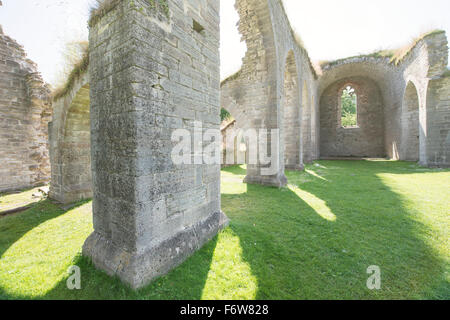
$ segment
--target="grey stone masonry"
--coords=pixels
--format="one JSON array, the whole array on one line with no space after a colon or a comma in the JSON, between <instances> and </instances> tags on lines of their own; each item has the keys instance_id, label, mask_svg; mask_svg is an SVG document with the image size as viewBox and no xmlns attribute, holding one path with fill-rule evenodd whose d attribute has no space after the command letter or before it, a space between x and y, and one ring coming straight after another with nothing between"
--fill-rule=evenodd
<instances>
[{"instance_id":1,"label":"grey stone masonry","mask_svg":"<svg viewBox=\"0 0 450 320\"><path fill-rule=\"evenodd\" d=\"M428 128L427 145L427 164L432 167L436 166L441 167L450 167L450 76L443 76L430 81L428 88L427 100L427 124Z\"/></svg>"},{"instance_id":2,"label":"grey stone masonry","mask_svg":"<svg viewBox=\"0 0 450 320\"><path fill-rule=\"evenodd\" d=\"M201 121L204 129L219 129L219 0L171 0L165 1L123 0L99 19L90 29L90 46L91 160L92 168L94 232L84 244L83 254L92 258L94 264L108 273L117 276L134 288L142 287L156 277L163 275L179 264L211 238L228 222L221 210L220 195L220 165L176 165L171 159L171 151L175 143L170 140L173 129L186 129L193 134L193 121Z\"/></svg>"},{"instance_id":3,"label":"grey stone masonry","mask_svg":"<svg viewBox=\"0 0 450 320\"><path fill-rule=\"evenodd\" d=\"M277 163L277 173L273 175L261 174L266 166L261 163L247 165L247 175L244 182L283 187L288 183L284 172L285 168L297 170L303 170L305 161L311 161L318 158L318 105L314 99L317 88L317 77L305 49L296 40L281 0L237 0L235 5L240 17L238 28L247 47L241 70L221 83L221 106L228 110L236 120L236 127L243 129L279 129L279 163Z\"/></svg>"},{"instance_id":4,"label":"grey stone masonry","mask_svg":"<svg viewBox=\"0 0 450 320\"><path fill-rule=\"evenodd\" d=\"M321 157L338 156L386 156L392 159L418 162L423 166L449 167L450 133L449 99L448 42L444 31L434 31L417 40L407 53L395 64L387 58L376 58L372 56L361 56L336 61L323 67L323 73L319 80L320 112L320 145ZM354 129L344 129L336 124L340 110L339 101L340 93L339 88L346 83L352 84L357 90L359 104L358 117L361 127Z\"/></svg>"},{"instance_id":5,"label":"grey stone masonry","mask_svg":"<svg viewBox=\"0 0 450 320\"><path fill-rule=\"evenodd\" d=\"M326 90L322 96L320 113L321 119L321 155L324 157L385 157L384 138L384 109L382 97L379 89L376 83L372 79L361 77L349 77L336 82ZM342 95L342 90L349 85L353 87L357 95L357 112L358 126L354 128L343 128L340 122L340 98Z\"/></svg>"},{"instance_id":6,"label":"grey stone masonry","mask_svg":"<svg viewBox=\"0 0 450 320\"><path fill-rule=\"evenodd\" d=\"M24 50L16 41L4 34L0 25L0 167L0 192L21 189L46 184L50 181L50 165L48 147L48 136L47 125L51 118L52 113L49 89L38 72L36 64L28 59Z\"/></svg>"},{"instance_id":7,"label":"grey stone masonry","mask_svg":"<svg viewBox=\"0 0 450 320\"><path fill-rule=\"evenodd\" d=\"M72 88L69 93L53 102L53 109L54 109L52 121L49 125L50 159L51 161L51 174L50 197L63 203L69 203L85 199L92 198L91 149L90 118L89 74L86 72L74 81Z\"/></svg>"}]
</instances>

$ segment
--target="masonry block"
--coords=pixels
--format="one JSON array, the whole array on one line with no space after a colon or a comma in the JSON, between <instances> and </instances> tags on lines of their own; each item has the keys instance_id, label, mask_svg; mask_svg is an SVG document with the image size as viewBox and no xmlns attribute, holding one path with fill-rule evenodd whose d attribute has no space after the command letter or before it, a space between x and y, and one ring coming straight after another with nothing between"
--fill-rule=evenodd
<instances>
[{"instance_id":1,"label":"masonry block","mask_svg":"<svg viewBox=\"0 0 450 320\"><path fill-rule=\"evenodd\" d=\"M91 135L94 202L93 209L95 232L85 241L82 254L91 258L95 265L109 274L118 276L133 288L140 288L178 265L217 234L229 221L220 209L220 165L181 165L173 163L171 156L172 147L171 134L175 129L186 129L193 135L194 127L184 125L193 120L201 122L204 129L219 129L219 94L217 80L219 76L219 0L205 1L131 1L117 1L115 7L99 18L90 31ZM101 85L107 77L113 86L109 88ZM110 99L120 89L120 100ZM186 77L200 80L196 84L192 81L185 81ZM195 24L204 26L200 33ZM194 64L199 58L204 64ZM120 104L126 96L126 103ZM190 109L196 112L182 112Z\"/></svg>"}]
</instances>

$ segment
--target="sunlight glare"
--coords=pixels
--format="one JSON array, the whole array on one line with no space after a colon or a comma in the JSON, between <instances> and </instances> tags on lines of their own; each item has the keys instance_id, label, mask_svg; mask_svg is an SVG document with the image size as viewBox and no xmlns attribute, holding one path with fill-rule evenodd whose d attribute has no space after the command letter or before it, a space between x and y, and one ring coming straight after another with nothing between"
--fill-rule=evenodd
<instances>
[{"instance_id":1,"label":"sunlight glare","mask_svg":"<svg viewBox=\"0 0 450 320\"><path fill-rule=\"evenodd\" d=\"M219 234L218 242L216 246L207 278L202 294L201 300L213 300L218 299L223 300L250 299L255 299L258 287L257 278L252 274L250 264L244 260L244 256L239 237L235 235L232 230L229 228Z\"/></svg>"},{"instance_id":2,"label":"sunlight glare","mask_svg":"<svg viewBox=\"0 0 450 320\"><path fill-rule=\"evenodd\" d=\"M293 185L289 185L289 189L295 193L313 209L317 212L316 213L324 219L333 222L335 222L337 218L323 200L320 199L314 195L308 192L303 190L298 187Z\"/></svg>"}]
</instances>

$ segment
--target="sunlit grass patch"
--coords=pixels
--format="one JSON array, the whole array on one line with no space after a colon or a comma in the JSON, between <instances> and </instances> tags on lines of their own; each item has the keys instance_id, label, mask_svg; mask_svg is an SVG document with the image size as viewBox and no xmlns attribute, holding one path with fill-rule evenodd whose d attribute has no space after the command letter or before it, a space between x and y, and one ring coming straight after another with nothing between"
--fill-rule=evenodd
<instances>
[{"instance_id":1,"label":"sunlit grass patch","mask_svg":"<svg viewBox=\"0 0 450 320\"><path fill-rule=\"evenodd\" d=\"M1 254L0 263L0 287L5 295L15 297L42 297L67 275L67 270L72 264L75 257L81 253L80 249L85 239L92 230L92 223L91 202L87 203L64 213L60 208L46 200L19 216L7 217L0 220L0 250Z\"/></svg>"},{"instance_id":2,"label":"sunlit grass patch","mask_svg":"<svg viewBox=\"0 0 450 320\"><path fill-rule=\"evenodd\" d=\"M211 264L202 294L202 299L210 300L219 299L231 300L240 299L252 299L256 298L257 290L257 279L251 272L251 265L247 262L243 260L243 250L241 246L239 237L234 234L232 230L229 228L219 235L217 244L213 256Z\"/></svg>"},{"instance_id":3,"label":"sunlit grass patch","mask_svg":"<svg viewBox=\"0 0 450 320\"><path fill-rule=\"evenodd\" d=\"M42 200L43 196L39 191L40 188L35 188L27 190L17 193L12 193L0 194L0 213L5 211L14 209L22 207L28 206L41 200ZM40 196L34 196L32 195L39 195Z\"/></svg>"}]
</instances>

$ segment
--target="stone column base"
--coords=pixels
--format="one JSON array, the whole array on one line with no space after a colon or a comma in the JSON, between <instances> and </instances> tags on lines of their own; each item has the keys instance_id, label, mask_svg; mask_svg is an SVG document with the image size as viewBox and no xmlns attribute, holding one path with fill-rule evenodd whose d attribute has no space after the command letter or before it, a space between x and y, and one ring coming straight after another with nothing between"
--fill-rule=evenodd
<instances>
[{"instance_id":1,"label":"stone column base","mask_svg":"<svg viewBox=\"0 0 450 320\"><path fill-rule=\"evenodd\" d=\"M57 201L63 204L68 204L77 202L83 200L91 199L93 198L93 194L92 190L80 191L64 192L60 192L54 191L50 186L49 197L49 198Z\"/></svg>"},{"instance_id":2,"label":"stone column base","mask_svg":"<svg viewBox=\"0 0 450 320\"><path fill-rule=\"evenodd\" d=\"M224 212L217 212L195 225L180 232L173 237L160 243L156 246L148 249L143 253L132 252L128 252L117 246L100 234L94 231L88 238L83 246L83 255L90 258L96 267L105 271L111 276L118 276L121 280L135 289L141 288L150 283L152 280L165 274L183 262L191 255L214 237L217 233L228 225L229 221Z\"/></svg>"},{"instance_id":3,"label":"stone column base","mask_svg":"<svg viewBox=\"0 0 450 320\"><path fill-rule=\"evenodd\" d=\"M244 183L251 184L258 184L266 186L270 186L280 188L285 187L287 184L287 179L285 175L283 174L284 175L270 176L253 176L247 175L244 180Z\"/></svg>"}]
</instances>

